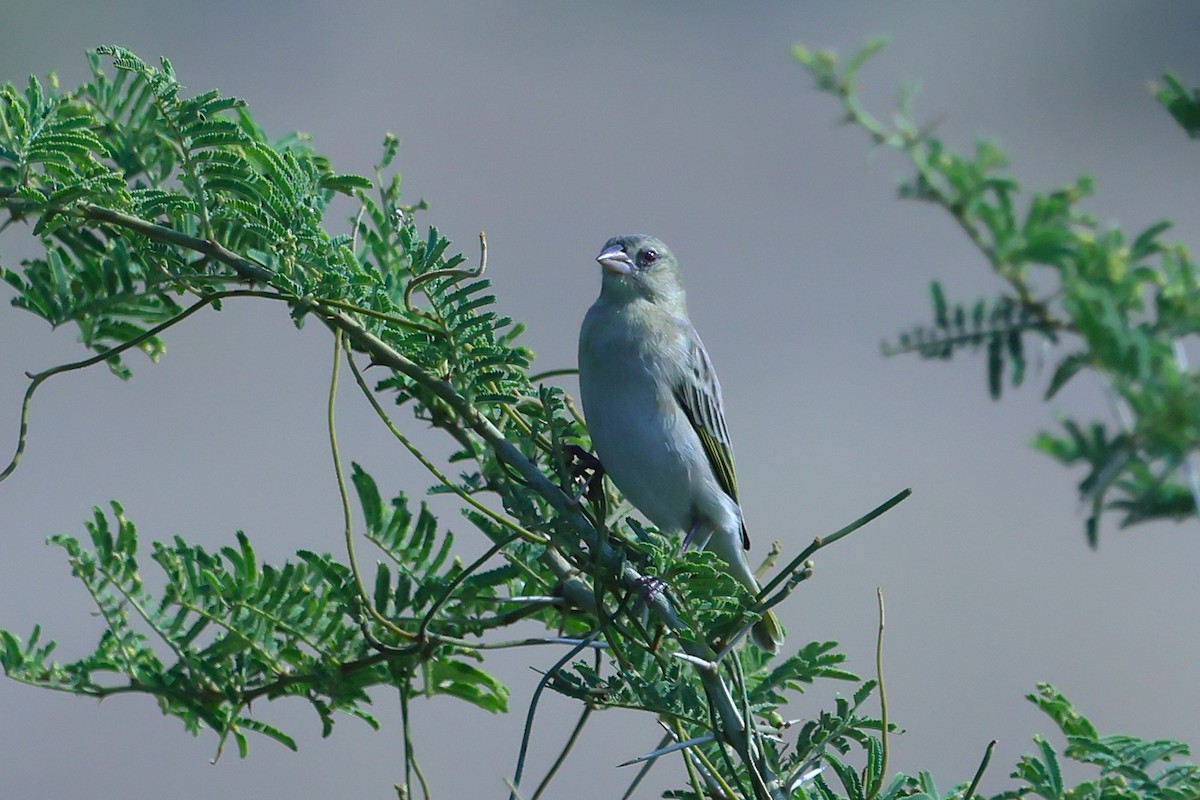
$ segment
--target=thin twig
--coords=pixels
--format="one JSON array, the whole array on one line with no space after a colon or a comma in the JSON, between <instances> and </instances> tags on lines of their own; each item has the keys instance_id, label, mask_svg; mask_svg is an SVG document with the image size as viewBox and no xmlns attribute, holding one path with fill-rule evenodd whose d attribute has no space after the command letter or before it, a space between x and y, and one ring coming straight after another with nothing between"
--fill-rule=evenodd
<instances>
[{"instance_id":1,"label":"thin twig","mask_svg":"<svg viewBox=\"0 0 1200 800\"><path fill-rule=\"evenodd\" d=\"M403 638L412 640L414 636L383 616L375 606L368 592L356 557L352 515L349 497L342 469L336 433L335 414L337 389L343 347L343 334L340 329L335 332L334 341L335 345L333 364L327 408L327 426L337 484L342 507L344 524L344 538L348 558L362 604L368 615L386 629Z\"/></svg>"},{"instance_id":2,"label":"thin twig","mask_svg":"<svg viewBox=\"0 0 1200 800\"><path fill-rule=\"evenodd\" d=\"M513 800L524 800L520 794L517 785L510 778L506 777L503 780L505 784L511 790L510 798Z\"/></svg>"},{"instance_id":3,"label":"thin twig","mask_svg":"<svg viewBox=\"0 0 1200 800\"><path fill-rule=\"evenodd\" d=\"M758 598L764 598L768 595L814 554L823 548L832 544L864 526L888 511L910 496L913 490L906 488L858 519L826 537L818 537L808 546L758 592Z\"/></svg>"},{"instance_id":4,"label":"thin twig","mask_svg":"<svg viewBox=\"0 0 1200 800\"><path fill-rule=\"evenodd\" d=\"M768 551L760 565L754 572L755 577L759 578L773 569L779 558L782 553L782 542L777 539L772 541L771 545Z\"/></svg>"},{"instance_id":5,"label":"thin twig","mask_svg":"<svg viewBox=\"0 0 1200 800\"><path fill-rule=\"evenodd\" d=\"M563 656L542 676L532 695L527 715L512 784L513 788L509 800L518 800L518 792L525 765L536 709L542 693L555 674L567 663L599 636L602 632L602 628L597 628Z\"/></svg>"},{"instance_id":6,"label":"thin twig","mask_svg":"<svg viewBox=\"0 0 1200 800\"><path fill-rule=\"evenodd\" d=\"M546 544L550 541L548 537L528 531L512 520L496 512L473 497L452 481L409 440L392 421L374 396L352 356L347 353L347 359L357 383L373 409L396 439L444 486L460 497L466 503L498 524L526 541L539 544Z\"/></svg>"},{"instance_id":7,"label":"thin twig","mask_svg":"<svg viewBox=\"0 0 1200 800\"><path fill-rule=\"evenodd\" d=\"M1049 332L1075 329L1069 323L1051 319L1034 319L1036 320L994 325L977 330L893 346L885 344L881 348L883 356L890 357L914 353L939 352L944 349L966 344L981 344L991 338L1011 336L1029 331Z\"/></svg>"},{"instance_id":8,"label":"thin twig","mask_svg":"<svg viewBox=\"0 0 1200 800\"><path fill-rule=\"evenodd\" d=\"M574 399L571 395L564 392L562 396L565 404L576 422L582 427L586 427L586 423L583 415L580 411Z\"/></svg>"},{"instance_id":9,"label":"thin twig","mask_svg":"<svg viewBox=\"0 0 1200 800\"><path fill-rule=\"evenodd\" d=\"M358 241L361 223L363 217L367 208L365 195L359 193L360 201L360 205L359 210L352 224L352 230L351 251L357 259L358 249Z\"/></svg>"},{"instance_id":10,"label":"thin twig","mask_svg":"<svg viewBox=\"0 0 1200 800\"><path fill-rule=\"evenodd\" d=\"M737 792L700 748L691 748L683 751L686 757L695 758L701 766L701 773L706 781L717 789L716 796L733 800L737 798L744 797L744 793ZM724 747L718 744L718 751L728 766L732 766ZM682 731L680 727L676 733L681 735ZM730 775L736 776L736 771L731 771Z\"/></svg>"},{"instance_id":11,"label":"thin twig","mask_svg":"<svg viewBox=\"0 0 1200 800\"><path fill-rule=\"evenodd\" d=\"M528 376L531 383L537 383L551 378L572 375L577 375L579 371L578 368L559 368L545 371Z\"/></svg>"},{"instance_id":12,"label":"thin twig","mask_svg":"<svg viewBox=\"0 0 1200 800\"><path fill-rule=\"evenodd\" d=\"M735 656L725 661L733 677L742 705L743 718L746 722L744 727L745 735L745 752L760 757L764 752L758 727L753 721L751 706L741 659ZM756 791L769 796L766 779L760 767L760 762L757 757L746 761L746 767L754 783Z\"/></svg>"},{"instance_id":13,"label":"thin twig","mask_svg":"<svg viewBox=\"0 0 1200 800\"><path fill-rule=\"evenodd\" d=\"M407 679L408 675L406 670L406 685L400 689L400 693L405 755L405 788L408 797L412 798L411 783L409 776L409 768L416 775L424 800L430 800L431 792L426 778L416 756L411 734L411 728Z\"/></svg>"},{"instance_id":14,"label":"thin twig","mask_svg":"<svg viewBox=\"0 0 1200 800\"><path fill-rule=\"evenodd\" d=\"M962 797L962 800L971 800L975 793L989 764L998 741L993 738L986 747L984 755L971 783L966 790Z\"/></svg>"},{"instance_id":15,"label":"thin twig","mask_svg":"<svg viewBox=\"0 0 1200 800\"><path fill-rule=\"evenodd\" d=\"M583 710L565 744L555 761L551 766L533 794L529 800L539 800L539 799L570 753L594 709L592 705L585 705Z\"/></svg>"},{"instance_id":16,"label":"thin twig","mask_svg":"<svg viewBox=\"0 0 1200 800\"><path fill-rule=\"evenodd\" d=\"M633 793L647 774L657 761L657 757L646 759L641 767L636 774L630 785L619 800L628 800L632 797ZM668 732L659 743L656 748L656 752L663 749L674 737ZM689 764L689 772L691 771Z\"/></svg>"},{"instance_id":17,"label":"thin twig","mask_svg":"<svg viewBox=\"0 0 1200 800\"><path fill-rule=\"evenodd\" d=\"M444 332L419 322L392 314L356 305L348 302L335 299L323 298L320 303L330 306L387 322L434 336L441 337L445 336Z\"/></svg>"},{"instance_id":18,"label":"thin twig","mask_svg":"<svg viewBox=\"0 0 1200 800\"><path fill-rule=\"evenodd\" d=\"M740 749L743 745L742 739L738 734L745 726L735 706L734 711L737 726L731 730L725 729L718 710L724 705L709 694L708 711L710 728L718 738L717 751L723 762L729 777L737 782L739 793L734 793L731 787L726 797L746 797L748 792L729 754L729 745L741 755L744 762L749 762L751 755L742 753ZM719 692L729 695L728 689L718 676L714 676L713 686ZM698 751L698 754L714 776L720 779L720 774L711 763L704 759L702 751ZM728 700L728 706L734 706L731 696ZM705 685L706 693L710 692L709 686ZM701 677L707 673L701 672ZM756 793L755 797L762 797Z\"/></svg>"},{"instance_id":19,"label":"thin twig","mask_svg":"<svg viewBox=\"0 0 1200 800\"><path fill-rule=\"evenodd\" d=\"M882 790L887 772L889 751L888 708L884 678L883 661L883 651L885 620L885 611L884 596L881 588L877 586L878 614L878 622L875 663L879 690L880 711L881 764L879 771L879 779L876 785L870 788L869 798L874 798Z\"/></svg>"},{"instance_id":20,"label":"thin twig","mask_svg":"<svg viewBox=\"0 0 1200 800\"><path fill-rule=\"evenodd\" d=\"M487 264L487 245L485 232L481 231L479 235L480 247L480 261L478 267L474 269L452 268L433 270L414 277L406 284L403 296L404 307L411 313L424 314L412 306L412 295L416 289L432 280L439 278L476 278L482 276L486 270Z\"/></svg>"},{"instance_id":21,"label":"thin twig","mask_svg":"<svg viewBox=\"0 0 1200 800\"><path fill-rule=\"evenodd\" d=\"M88 367L108 360L156 336L163 331L182 321L201 309L224 297L231 296L235 293L220 292L203 298L168 320L111 349L79 361L57 366L35 374L27 374L31 381L25 392L22 403L17 447L10 462L0 474L0 482L9 477L16 469L23 455L27 442L29 413L32 398L38 387L46 380L55 375Z\"/></svg>"},{"instance_id":22,"label":"thin twig","mask_svg":"<svg viewBox=\"0 0 1200 800\"><path fill-rule=\"evenodd\" d=\"M408 675L406 670L403 682L398 688L403 732L404 756L404 772L403 797L407 799L412 797L411 782L411 775L413 759L413 750L409 724L408 691L409 686Z\"/></svg>"},{"instance_id":23,"label":"thin twig","mask_svg":"<svg viewBox=\"0 0 1200 800\"><path fill-rule=\"evenodd\" d=\"M228 737L235 727L236 719L231 719L222 729L220 733L217 747L215 752L213 758L209 760L210 765L216 765L220 760L223 754Z\"/></svg>"},{"instance_id":24,"label":"thin twig","mask_svg":"<svg viewBox=\"0 0 1200 800\"><path fill-rule=\"evenodd\" d=\"M453 592L472 574L501 550L517 538L515 533L496 543L471 564L460 572L444 589L425 614L418 628L417 635L418 640L424 639L427 633L429 625L440 608L450 597Z\"/></svg>"},{"instance_id":25,"label":"thin twig","mask_svg":"<svg viewBox=\"0 0 1200 800\"><path fill-rule=\"evenodd\" d=\"M784 585L784 587L771 597L761 601L754 606L754 610L762 614L779 604L797 588L799 584L812 578L815 566L810 559L804 563L801 570L793 574Z\"/></svg>"},{"instance_id":26,"label":"thin twig","mask_svg":"<svg viewBox=\"0 0 1200 800\"><path fill-rule=\"evenodd\" d=\"M186 248L210 257L233 268L246 278L269 284L274 275L267 267L238 255L215 240L195 237L171 228L118 211L95 205L89 204L67 213L93 221L117 225L135 232L149 239Z\"/></svg>"},{"instance_id":27,"label":"thin twig","mask_svg":"<svg viewBox=\"0 0 1200 800\"><path fill-rule=\"evenodd\" d=\"M643 577L633 565L621 562L621 549L603 538L592 521L541 470L540 466L526 457L477 406L457 392L451 384L412 361L362 325L352 314L315 298L304 298L329 326L341 331L356 347L369 353L373 362L391 368L446 405L455 431L476 434L494 453L501 465L519 477L518 481L542 497L558 514L561 522L572 527L582 540L581 544L631 592L637 589ZM125 213L93 205L84 205L62 211L71 216L125 228L151 240L186 248L229 266L244 279L269 285L276 276L269 268L236 254L215 240L199 238ZM699 675L727 741L739 751L745 724L720 677L702 671ZM562 578L564 598L570 604L602 615L603 611L590 609L594 596L588 582L570 572L569 565ZM662 593L646 600L657 620L674 632L683 627L670 599ZM707 644L684 639L680 643L693 656L712 659L713 654ZM542 556L553 569L559 570L560 553L551 545ZM349 504L343 477L341 484L344 510ZM481 267L487 244L481 240ZM455 642L451 637L438 637L439 642ZM360 590L365 586L359 573L356 577ZM367 602L368 613L380 614ZM739 752L741 758L751 758L749 753ZM462 271L477 275L478 271Z\"/></svg>"}]
</instances>

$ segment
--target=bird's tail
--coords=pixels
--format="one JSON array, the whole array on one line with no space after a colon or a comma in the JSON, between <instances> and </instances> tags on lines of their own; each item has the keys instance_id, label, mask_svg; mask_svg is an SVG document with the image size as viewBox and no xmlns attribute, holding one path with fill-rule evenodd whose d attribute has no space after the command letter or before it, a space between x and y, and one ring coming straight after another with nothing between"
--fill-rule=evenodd
<instances>
[{"instance_id":1,"label":"bird's tail","mask_svg":"<svg viewBox=\"0 0 1200 800\"><path fill-rule=\"evenodd\" d=\"M759 585L749 564L740 535L732 535L720 530L711 535L703 546L714 552L724 560L729 568L729 574L742 584L753 594L759 593ZM783 629L778 619L772 611L767 610L759 621L752 628L751 637L758 647L772 654L778 654L784 642Z\"/></svg>"},{"instance_id":2,"label":"bird's tail","mask_svg":"<svg viewBox=\"0 0 1200 800\"><path fill-rule=\"evenodd\" d=\"M776 615L768 609L759 621L752 627L751 636L757 646L772 654L778 654L784 642L784 635L782 627Z\"/></svg>"}]
</instances>

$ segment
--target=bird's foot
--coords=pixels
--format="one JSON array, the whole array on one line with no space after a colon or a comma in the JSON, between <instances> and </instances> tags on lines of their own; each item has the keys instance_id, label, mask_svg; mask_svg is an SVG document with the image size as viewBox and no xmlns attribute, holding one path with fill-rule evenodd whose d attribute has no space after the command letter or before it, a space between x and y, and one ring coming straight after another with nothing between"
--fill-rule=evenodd
<instances>
[{"instance_id":1,"label":"bird's foot","mask_svg":"<svg viewBox=\"0 0 1200 800\"><path fill-rule=\"evenodd\" d=\"M597 494L602 492L602 478L604 474L604 468L599 459L593 454L576 444L565 444L563 450L568 459L569 468L573 484L583 483L576 493L571 498L572 505L577 505L586 497L590 499L596 499Z\"/></svg>"},{"instance_id":2,"label":"bird's foot","mask_svg":"<svg viewBox=\"0 0 1200 800\"><path fill-rule=\"evenodd\" d=\"M634 583L642 593L643 601L649 602L659 595L666 589L667 585L665 581L655 576L647 576L638 577Z\"/></svg>"}]
</instances>

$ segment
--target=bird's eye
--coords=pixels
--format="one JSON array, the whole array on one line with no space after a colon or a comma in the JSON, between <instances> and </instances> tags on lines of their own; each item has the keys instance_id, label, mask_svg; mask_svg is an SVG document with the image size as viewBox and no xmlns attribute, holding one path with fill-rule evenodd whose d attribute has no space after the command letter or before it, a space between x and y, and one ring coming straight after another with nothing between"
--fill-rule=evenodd
<instances>
[{"instance_id":1,"label":"bird's eye","mask_svg":"<svg viewBox=\"0 0 1200 800\"><path fill-rule=\"evenodd\" d=\"M638 260L640 265L645 268L651 266L658 260L659 255L655 249L648 249L639 253Z\"/></svg>"}]
</instances>

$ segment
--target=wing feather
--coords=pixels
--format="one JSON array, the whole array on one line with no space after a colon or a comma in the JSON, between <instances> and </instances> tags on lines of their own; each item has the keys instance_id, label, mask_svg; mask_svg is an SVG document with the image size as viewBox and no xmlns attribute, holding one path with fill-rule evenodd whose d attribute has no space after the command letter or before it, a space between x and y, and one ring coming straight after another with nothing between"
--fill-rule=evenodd
<instances>
[{"instance_id":1,"label":"wing feather","mask_svg":"<svg viewBox=\"0 0 1200 800\"><path fill-rule=\"evenodd\" d=\"M724 417L721 389L709 357L694 329L690 329L688 352L673 390L675 398L698 436L720 486L734 502L739 502L733 452ZM743 547L749 549L749 536L743 523L741 531Z\"/></svg>"}]
</instances>

